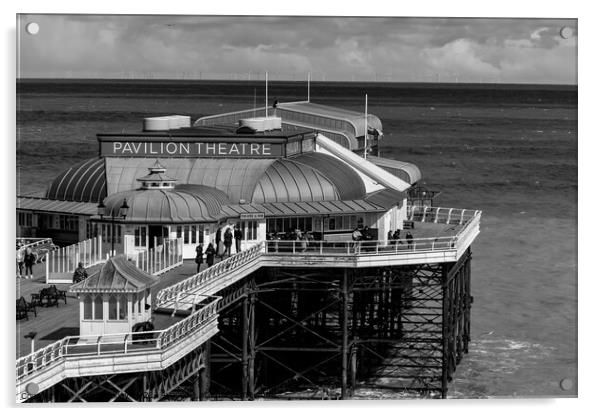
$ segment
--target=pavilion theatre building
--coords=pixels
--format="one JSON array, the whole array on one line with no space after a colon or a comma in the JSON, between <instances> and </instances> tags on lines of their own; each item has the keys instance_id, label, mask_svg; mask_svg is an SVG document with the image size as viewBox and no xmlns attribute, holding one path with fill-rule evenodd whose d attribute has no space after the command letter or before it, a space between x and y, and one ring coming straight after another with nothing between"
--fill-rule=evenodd
<instances>
[{"instance_id":1,"label":"pavilion theatre building","mask_svg":"<svg viewBox=\"0 0 602 416\"><path fill-rule=\"evenodd\" d=\"M166 238L182 238L184 258L194 258L196 245L215 242L217 230L238 225L242 232L242 249L262 240L289 238L300 231L317 240L349 240L353 228L367 226L372 237L384 240L389 230L403 228L408 193L421 177L415 165L382 158L364 151L363 142L373 147L382 134L378 128L369 126L374 136L364 141L364 118L351 112L305 103L297 107L293 104L280 106L268 117L238 118L231 114L200 119L191 126L189 117L173 116L145 119L142 132L97 135L99 155L68 168L52 181L43 195L17 197L18 235L25 237L51 237L58 244L70 244L100 235L106 243L114 242L116 251L130 253L152 248ZM369 122L380 128L380 121L371 114ZM124 218L119 211L124 204L128 207ZM99 206L104 208L104 216L99 216Z\"/></svg>"}]
</instances>

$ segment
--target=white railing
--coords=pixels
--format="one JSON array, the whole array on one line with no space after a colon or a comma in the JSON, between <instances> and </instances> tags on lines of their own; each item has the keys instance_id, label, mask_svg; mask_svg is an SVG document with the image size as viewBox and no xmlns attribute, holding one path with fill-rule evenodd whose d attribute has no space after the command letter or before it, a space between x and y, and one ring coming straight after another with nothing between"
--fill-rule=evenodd
<instances>
[{"instance_id":1,"label":"white railing","mask_svg":"<svg viewBox=\"0 0 602 416\"><path fill-rule=\"evenodd\" d=\"M446 250L455 249L457 242L457 236L448 236L446 237L420 238L415 238L411 240L401 239L394 242L374 240L354 241L309 241L287 240L270 240L263 242L266 246L265 252L267 255L274 254L292 254L300 256L307 255L313 256L318 255L364 255L385 254L408 253L413 252Z\"/></svg>"},{"instance_id":2,"label":"white railing","mask_svg":"<svg viewBox=\"0 0 602 416\"><path fill-rule=\"evenodd\" d=\"M106 260L108 253L109 246L104 248L101 235L96 237L73 245L60 248L48 253L46 260L46 283L72 283L72 274L77 267L80 261L86 268L100 263Z\"/></svg>"},{"instance_id":3,"label":"white railing","mask_svg":"<svg viewBox=\"0 0 602 416\"><path fill-rule=\"evenodd\" d=\"M180 265L183 263L183 241L181 237L174 239L164 239L162 245L156 245L154 249L145 250L129 256L138 268L150 274L158 275L166 272L171 269Z\"/></svg>"},{"instance_id":4,"label":"white railing","mask_svg":"<svg viewBox=\"0 0 602 416\"><path fill-rule=\"evenodd\" d=\"M477 210L462 209L456 208L430 207L425 206L408 206L407 209L408 220L418 222L436 223L440 224L463 225L470 221L481 214L481 211Z\"/></svg>"},{"instance_id":5,"label":"white railing","mask_svg":"<svg viewBox=\"0 0 602 416\"><path fill-rule=\"evenodd\" d=\"M80 358L86 358L98 356L114 355L125 356L143 352L156 351L161 352L175 345L182 339L202 328L216 319L218 302L221 298L215 296L215 299L186 318L163 330L154 331L99 335L100 336L69 336L16 360L16 377L17 381L33 373L40 371L69 357Z\"/></svg>"},{"instance_id":6,"label":"white railing","mask_svg":"<svg viewBox=\"0 0 602 416\"><path fill-rule=\"evenodd\" d=\"M21 244L21 248L23 249L28 247L33 248L37 247L41 245L54 246L53 242L51 238L33 238L21 237L17 237L16 242Z\"/></svg>"},{"instance_id":7,"label":"white railing","mask_svg":"<svg viewBox=\"0 0 602 416\"><path fill-rule=\"evenodd\" d=\"M211 281L219 279L223 277L225 273L230 273L251 261L259 257L263 251L265 243L261 242L248 249L236 254L176 284L159 291L156 298L156 304L159 306L171 301L176 302L181 294L188 294L193 293L199 287L206 284Z\"/></svg>"}]
</instances>

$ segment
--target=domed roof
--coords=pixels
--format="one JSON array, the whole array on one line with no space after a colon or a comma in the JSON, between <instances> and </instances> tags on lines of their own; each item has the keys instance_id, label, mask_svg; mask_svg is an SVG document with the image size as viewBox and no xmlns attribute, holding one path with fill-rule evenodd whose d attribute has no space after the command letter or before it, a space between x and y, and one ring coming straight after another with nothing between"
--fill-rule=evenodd
<instances>
[{"instance_id":1,"label":"domed roof","mask_svg":"<svg viewBox=\"0 0 602 416\"><path fill-rule=\"evenodd\" d=\"M185 189L141 189L113 194L106 198L104 202L106 209L107 216L118 215L124 199L129 207L126 218L122 222L131 223L180 223L213 222L220 218L220 201L225 196L216 197L216 189L209 192L203 192L202 186L196 186L194 191Z\"/></svg>"},{"instance_id":2,"label":"domed roof","mask_svg":"<svg viewBox=\"0 0 602 416\"><path fill-rule=\"evenodd\" d=\"M206 193L213 194L206 202L213 198L224 203L237 203L241 200L254 203L344 200L362 199L365 195L365 186L358 174L349 166L335 157L315 152L310 152L284 159L229 159L161 158L157 160L146 158L113 158L91 159L78 164L61 173L48 188L46 198L59 200L98 203L110 195L132 192L140 187L140 182L150 184L161 183L167 192L177 177L179 183L175 190L181 192L185 191L197 196ZM149 174L150 169L161 170Z\"/></svg>"},{"instance_id":3,"label":"domed roof","mask_svg":"<svg viewBox=\"0 0 602 416\"><path fill-rule=\"evenodd\" d=\"M66 201L89 202L98 202L103 200L107 196L105 165L105 160L101 158L94 158L82 162L75 165L66 170L56 177L47 189L46 198Z\"/></svg>"}]
</instances>

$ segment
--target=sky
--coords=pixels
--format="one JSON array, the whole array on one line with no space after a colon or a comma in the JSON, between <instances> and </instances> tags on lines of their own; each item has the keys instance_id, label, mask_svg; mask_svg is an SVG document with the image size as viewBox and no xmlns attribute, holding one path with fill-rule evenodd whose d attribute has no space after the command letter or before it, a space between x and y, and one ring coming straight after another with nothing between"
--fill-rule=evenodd
<instances>
[{"instance_id":1,"label":"sky","mask_svg":"<svg viewBox=\"0 0 602 416\"><path fill-rule=\"evenodd\" d=\"M491 82L516 83L577 84L577 19L429 18L362 17L196 16L52 15L21 15L18 27L18 76L42 78L126 78L263 79L266 70L272 80L282 79L305 80L310 72L313 80L342 81L445 82ZM31 22L39 24L39 33L27 34L26 25Z\"/></svg>"}]
</instances>

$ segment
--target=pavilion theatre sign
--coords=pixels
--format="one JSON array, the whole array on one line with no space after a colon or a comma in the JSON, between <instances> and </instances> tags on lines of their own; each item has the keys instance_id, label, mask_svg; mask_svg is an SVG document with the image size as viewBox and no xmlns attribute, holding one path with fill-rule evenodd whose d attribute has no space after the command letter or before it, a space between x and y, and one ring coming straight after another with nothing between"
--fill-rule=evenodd
<instances>
[{"instance_id":1,"label":"pavilion theatre sign","mask_svg":"<svg viewBox=\"0 0 602 416\"><path fill-rule=\"evenodd\" d=\"M151 141L137 140L133 141L125 140L110 140L102 139L100 143L100 156L109 157L178 157L213 158L217 157L230 158L242 157L247 158L267 158L282 157L284 153L284 147L282 143L266 142L238 142L213 140L197 141L190 140L184 141Z\"/></svg>"}]
</instances>

